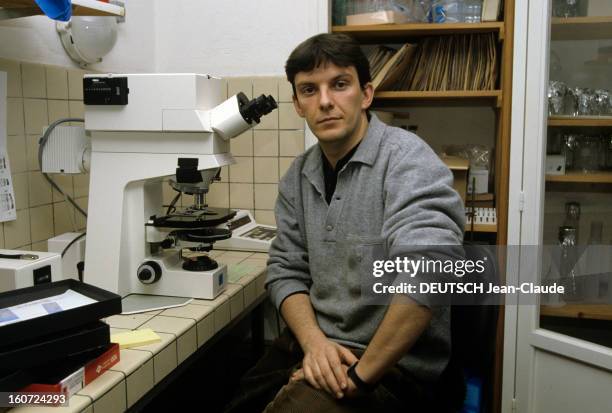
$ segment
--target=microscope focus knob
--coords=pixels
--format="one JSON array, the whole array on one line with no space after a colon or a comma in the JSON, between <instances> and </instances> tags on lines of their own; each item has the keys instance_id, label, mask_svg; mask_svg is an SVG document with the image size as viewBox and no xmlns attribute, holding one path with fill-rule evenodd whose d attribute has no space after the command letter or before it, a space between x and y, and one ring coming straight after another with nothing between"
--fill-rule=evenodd
<instances>
[{"instance_id":1,"label":"microscope focus knob","mask_svg":"<svg viewBox=\"0 0 612 413\"><path fill-rule=\"evenodd\" d=\"M147 284L152 284L156 282L160 279L162 274L162 270L160 266L157 262L151 261L147 261L140 265L137 271L138 278L142 283Z\"/></svg>"}]
</instances>

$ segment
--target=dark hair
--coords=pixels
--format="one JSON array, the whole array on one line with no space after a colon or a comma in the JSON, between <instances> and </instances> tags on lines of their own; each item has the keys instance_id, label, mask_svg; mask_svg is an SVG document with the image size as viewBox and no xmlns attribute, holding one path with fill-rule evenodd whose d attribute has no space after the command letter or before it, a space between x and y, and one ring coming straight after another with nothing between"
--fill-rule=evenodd
<instances>
[{"instance_id":1,"label":"dark hair","mask_svg":"<svg viewBox=\"0 0 612 413\"><path fill-rule=\"evenodd\" d=\"M290 55L286 63L285 68L288 81L292 84L294 95L296 94L295 83L295 76L300 72L309 72L322 65L328 63L332 63L340 67L347 67L354 66L357 72L361 87L364 88L367 83L371 81L371 77L369 63L359 44L354 39L347 35L335 33L322 33L309 38L296 47Z\"/></svg>"}]
</instances>

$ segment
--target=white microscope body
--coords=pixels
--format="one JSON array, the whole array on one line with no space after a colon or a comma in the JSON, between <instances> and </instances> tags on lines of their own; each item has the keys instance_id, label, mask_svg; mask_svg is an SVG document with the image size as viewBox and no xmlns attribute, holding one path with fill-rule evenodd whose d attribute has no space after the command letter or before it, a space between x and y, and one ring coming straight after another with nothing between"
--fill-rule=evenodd
<instances>
[{"instance_id":1,"label":"white microscope body","mask_svg":"<svg viewBox=\"0 0 612 413\"><path fill-rule=\"evenodd\" d=\"M209 233L201 218L210 215L203 197L221 167L235 162L229 152L229 140L255 125L261 116L276 108L273 98L263 96L249 102L242 93L225 100L223 81L206 75L186 74L129 74L125 75L86 75L84 81L85 127L91 134L91 164L84 281L124 296L134 293L212 299L224 289L227 281L227 270L224 264L214 268L185 270L183 262L185 258L179 244L190 246L192 251L207 251L216 238L204 236ZM162 180L172 176L174 189L193 195L196 203L174 219L163 218ZM187 165L187 174L181 178L177 166L181 162ZM186 216L191 217L189 230L181 225ZM226 210L227 217L221 216L220 220L233 218L231 211Z\"/></svg>"}]
</instances>

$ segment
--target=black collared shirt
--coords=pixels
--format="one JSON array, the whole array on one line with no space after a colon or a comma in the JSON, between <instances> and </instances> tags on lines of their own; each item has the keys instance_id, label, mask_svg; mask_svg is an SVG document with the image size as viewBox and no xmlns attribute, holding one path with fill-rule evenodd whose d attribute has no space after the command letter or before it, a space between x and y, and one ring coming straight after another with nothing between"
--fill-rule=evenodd
<instances>
[{"instance_id":1,"label":"black collared shirt","mask_svg":"<svg viewBox=\"0 0 612 413\"><path fill-rule=\"evenodd\" d=\"M322 159L323 163L323 170L325 186L325 196L328 206L330 203L336 188L338 172L348 163L353 156L357 150L361 141L360 141L342 158L337 162L335 169L333 168L331 164L328 160L323 152L321 152Z\"/></svg>"}]
</instances>

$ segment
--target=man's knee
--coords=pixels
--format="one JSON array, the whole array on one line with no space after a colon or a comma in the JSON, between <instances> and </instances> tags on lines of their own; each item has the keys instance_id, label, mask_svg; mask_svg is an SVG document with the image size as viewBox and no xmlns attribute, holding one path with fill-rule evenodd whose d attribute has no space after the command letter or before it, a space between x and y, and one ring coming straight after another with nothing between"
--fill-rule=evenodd
<instances>
[{"instance_id":1,"label":"man's knee","mask_svg":"<svg viewBox=\"0 0 612 413\"><path fill-rule=\"evenodd\" d=\"M311 386L306 381L299 381L295 382L291 382L281 388L273 401L269 403L263 413L279 413L290 412L294 413L331 412L350 412L354 411L346 406L323 390L318 390Z\"/></svg>"}]
</instances>

